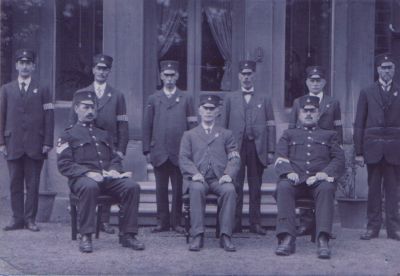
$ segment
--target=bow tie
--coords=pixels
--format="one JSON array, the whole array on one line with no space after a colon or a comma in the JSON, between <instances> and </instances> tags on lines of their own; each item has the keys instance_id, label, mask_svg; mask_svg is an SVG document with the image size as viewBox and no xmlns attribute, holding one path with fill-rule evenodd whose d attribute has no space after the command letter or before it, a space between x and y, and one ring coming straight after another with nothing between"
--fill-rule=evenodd
<instances>
[{"instance_id":1,"label":"bow tie","mask_svg":"<svg viewBox=\"0 0 400 276\"><path fill-rule=\"evenodd\" d=\"M242 92L244 96L247 95L253 95L253 91L242 91Z\"/></svg>"}]
</instances>

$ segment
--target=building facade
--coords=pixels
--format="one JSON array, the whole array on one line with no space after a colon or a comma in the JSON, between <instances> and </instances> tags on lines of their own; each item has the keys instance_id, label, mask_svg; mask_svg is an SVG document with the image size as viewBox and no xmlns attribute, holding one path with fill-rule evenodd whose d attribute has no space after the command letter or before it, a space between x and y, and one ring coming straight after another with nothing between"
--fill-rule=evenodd
<instances>
[{"instance_id":1,"label":"building facade","mask_svg":"<svg viewBox=\"0 0 400 276\"><path fill-rule=\"evenodd\" d=\"M158 64L160 60L173 59L180 61L180 71L179 88L191 94L197 99L202 92L225 94L238 88L238 61L245 58L257 61L256 90L272 97L277 122L278 138L287 125L293 99L305 93L305 68L310 65L322 65L327 71L327 92L341 101L345 144L352 144L352 127L359 90L375 80L374 58L376 54L388 51L400 51L393 30L400 27L400 3L394 0L178 0L1 0L1 85L15 78L16 74L13 56L17 48L33 48L38 54L36 76L53 91L55 106L56 130L55 137L67 126L67 119L73 92L92 82L91 63L93 55L101 52L114 56L114 63L110 77L110 83L123 92L127 101L130 135L127 155L124 161L127 170L133 170L136 180L147 180L146 166L141 147L141 129L143 108L148 96L160 87ZM43 171L42 189L56 191L58 202L66 202L69 190L65 179L57 171L55 150L49 156ZM2 159L0 163L0 187L1 197L9 197L7 163ZM366 185L359 192L366 194Z\"/></svg>"}]
</instances>

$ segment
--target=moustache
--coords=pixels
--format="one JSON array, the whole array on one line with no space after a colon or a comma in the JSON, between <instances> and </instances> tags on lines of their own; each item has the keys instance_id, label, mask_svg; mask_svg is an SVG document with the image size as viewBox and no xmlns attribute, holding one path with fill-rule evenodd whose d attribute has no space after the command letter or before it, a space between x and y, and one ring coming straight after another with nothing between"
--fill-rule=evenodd
<instances>
[{"instance_id":1,"label":"moustache","mask_svg":"<svg viewBox=\"0 0 400 276\"><path fill-rule=\"evenodd\" d=\"M93 113L90 113L85 116L85 117L89 119L91 119L95 116L94 115Z\"/></svg>"}]
</instances>

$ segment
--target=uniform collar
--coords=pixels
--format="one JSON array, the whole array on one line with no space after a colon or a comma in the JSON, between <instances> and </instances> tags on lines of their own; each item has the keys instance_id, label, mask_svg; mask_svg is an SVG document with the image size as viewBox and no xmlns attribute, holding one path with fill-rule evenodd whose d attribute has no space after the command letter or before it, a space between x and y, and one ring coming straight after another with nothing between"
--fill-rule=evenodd
<instances>
[{"instance_id":1,"label":"uniform collar","mask_svg":"<svg viewBox=\"0 0 400 276\"><path fill-rule=\"evenodd\" d=\"M215 124L214 122L211 126L209 126L207 125L202 122L201 124L203 129L204 129L205 132L207 130L205 129L210 129L210 133L211 133L213 128Z\"/></svg>"},{"instance_id":2,"label":"uniform collar","mask_svg":"<svg viewBox=\"0 0 400 276\"><path fill-rule=\"evenodd\" d=\"M78 121L77 124L78 125L83 127L92 128L94 127L94 124L91 122L82 122Z\"/></svg>"},{"instance_id":3,"label":"uniform collar","mask_svg":"<svg viewBox=\"0 0 400 276\"><path fill-rule=\"evenodd\" d=\"M381 78L379 78L379 82L381 86L386 87L391 85L392 84L392 80L391 79L388 83L384 82Z\"/></svg>"},{"instance_id":4,"label":"uniform collar","mask_svg":"<svg viewBox=\"0 0 400 276\"><path fill-rule=\"evenodd\" d=\"M313 131L317 129L317 126L298 126L298 128L309 131L312 130Z\"/></svg>"},{"instance_id":5,"label":"uniform collar","mask_svg":"<svg viewBox=\"0 0 400 276\"><path fill-rule=\"evenodd\" d=\"M164 86L163 89L163 91L167 97L169 96L173 96L175 93L177 89L176 85L172 91L167 90Z\"/></svg>"},{"instance_id":6,"label":"uniform collar","mask_svg":"<svg viewBox=\"0 0 400 276\"><path fill-rule=\"evenodd\" d=\"M322 98L323 98L324 92L322 91L317 94L309 93L310 96L318 97L319 98L319 102L321 102Z\"/></svg>"},{"instance_id":7,"label":"uniform collar","mask_svg":"<svg viewBox=\"0 0 400 276\"><path fill-rule=\"evenodd\" d=\"M21 85L21 83L24 82L26 86L25 85L26 89L25 87L26 90L28 88L30 84L32 79L31 77L24 79L19 76L18 77L18 83L20 87Z\"/></svg>"}]
</instances>

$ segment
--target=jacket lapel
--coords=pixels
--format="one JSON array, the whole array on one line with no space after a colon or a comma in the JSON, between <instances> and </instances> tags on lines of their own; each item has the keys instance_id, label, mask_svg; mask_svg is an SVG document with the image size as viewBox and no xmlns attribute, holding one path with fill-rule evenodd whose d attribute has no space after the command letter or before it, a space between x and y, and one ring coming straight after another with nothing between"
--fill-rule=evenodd
<instances>
[{"instance_id":1,"label":"jacket lapel","mask_svg":"<svg viewBox=\"0 0 400 276\"><path fill-rule=\"evenodd\" d=\"M175 92L175 93L169 100L166 96L165 98L167 98L168 102L168 109L172 108L172 107L180 102L182 95L181 96L182 92L183 91L181 91L177 89Z\"/></svg>"},{"instance_id":2,"label":"jacket lapel","mask_svg":"<svg viewBox=\"0 0 400 276\"><path fill-rule=\"evenodd\" d=\"M109 100L110 101L114 94L113 90L107 83L106 86L103 96L99 99L97 100L99 101L98 108L99 110L103 108L106 104ZM93 85L93 89L94 91L94 87Z\"/></svg>"},{"instance_id":3,"label":"jacket lapel","mask_svg":"<svg viewBox=\"0 0 400 276\"><path fill-rule=\"evenodd\" d=\"M220 135L220 131L219 126L218 128L215 124L214 127L212 129L211 133L207 135L208 134L206 134L208 137L208 145L214 142Z\"/></svg>"},{"instance_id":4,"label":"jacket lapel","mask_svg":"<svg viewBox=\"0 0 400 276\"><path fill-rule=\"evenodd\" d=\"M330 104L331 98L330 96L324 94L321 100L320 105L320 114L322 114L326 112L328 108L329 109L330 108Z\"/></svg>"},{"instance_id":5,"label":"jacket lapel","mask_svg":"<svg viewBox=\"0 0 400 276\"><path fill-rule=\"evenodd\" d=\"M244 101L243 96L241 91L239 90L234 96L233 98L234 102L232 106L235 108L237 108L237 110L241 115L243 119L244 117L244 108L243 103Z\"/></svg>"},{"instance_id":6,"label":"jacket lapel","mask_svg":"<svg viewBox=\"0 0 400 276\"><path fill-rule=\"evenodd\" d=\"M382 89L378 81L377 83L376 81L375 86L376 86L374 90L372 91L372 95L375 100L381 108L382 109L384 109L384 106L381 94L379 93L381 93L381 89Z\"/></svg>"}]
</instances>

